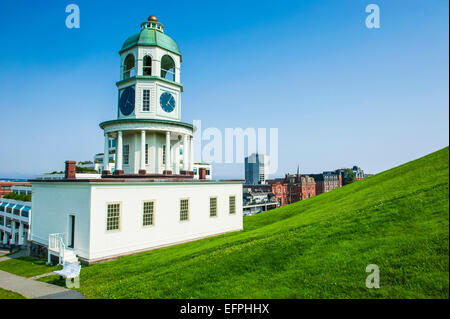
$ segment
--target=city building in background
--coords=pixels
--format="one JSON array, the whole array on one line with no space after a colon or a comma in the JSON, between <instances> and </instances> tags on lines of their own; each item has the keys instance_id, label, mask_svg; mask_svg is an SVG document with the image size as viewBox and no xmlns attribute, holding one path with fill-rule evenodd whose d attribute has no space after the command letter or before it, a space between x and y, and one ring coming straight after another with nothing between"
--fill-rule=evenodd
<instances>
[{"instance_id":1,"label":"city building in background","mask_svg":"<svg viewBox=\"0 0 450 319\"><path fill-rule=\"evenodd\" d=\"M300 182L301 188L302 200L316 196L316 183L313 177L306 175L302 176L301 177L301 184Z\"/></svg>"},{"instance_id":2,"label":"city building in background","mask_svg":"<svg viewBox=\"0 0 450 319\"><path fill-rule=\"evenodd\" d=\"M301 175L299 167L298 166L296 174L291 174L287 173L284 178L280 178L269 180L267 181L272 187L277 200L281 206L292 203L312 197L316 195L316 185L314 178L308 175Z\"/></svg>"},{"instance_id":3,"label":"city building in background","mask_svg":"<svg viewBox=\"0 0 450 319\"><path fill-rule=\"evenodd\" d=\"M360 180L365 178L365 175L363 170L359 167L355 165L355 166L352 167L352 172L354 173L356 180Z\"/></svg>"},{"instance_id":4,"label":"city building in background","mask_svg":"<svg viewBox=\"0 0 450 319\"><path fill-rule=\"evenodd\" d=\"M339 174L335 172L327 171L322 172L324 173L318 174L310 174L309 176L313 177L314 178L316 187L315 188L316 195L327 192L342 187L342 179L341 174Z\"/></svg>"},{"instance_id":5,"label":"city building in background","mask_svg":"<svg viewBox=\"0 0 450 319\"><path fill-rule=\"evenodd\" d=\"M268 180L268 182L271 187L272 192L274 195L274 197L278 204L278 206L283 206L289 203L288 198L288 185L283 182L284 181L278 180Z\"/></svg>"},{"instance_id":6,"label":"city building in background","mask_svg":"<svg viewBox=\"0 0 450 319\"><path fill-rule=\"evenodd\" d=\"M252 215L273 209L280 206L277 201L272 191L271 185L263 184L258 185L243 185L243 215L245 216Z\"/></svg>"},{"instance_id":7,"label":"city building in background","mask_svg":"<svg viewBox=\"0 0 450 319\"><path fill-rule=\"evenodd\" d=\"M26 186L30 186L32 185L28 182L24 182L8 181L1 181L0 179L0 197L1 197L6 194L11 193L14 186L24 185Z\"/></svg>"},{"instance_id":8,"label":"city building in background","mask_svg":"<svg viewBox=\"0 0 450 319\"><path fill-rule=\"evenodd\" d=\"M245 158L245 178L246 184L253 185L261 184L265 184L269 177L268 155L263 154L254 153L249 156Z\"/></svg>"},{"instance_id":9,"label":"city building in background","mask_svg":"<svg viewBox=\"0 0 450 319\"><path fill-rule=\"evenodd\" d=\"M98 153L94 155L93 161L81 161L77 163L77 166L84 168L92 169L96 170L99 174L102 174L105 166L104 160L104 153ZM114 173L115 167L115 146L112 147L111 148L110 146L108 158L109 156L109 162L106 166L108 170L112 173ZM115 145L115 143L112 144Z\"/></svg>"},{"instance_id":10,"label":"city building in background","mask_svg":"<svg viewBox=\"0 0 450 319\"><path fill-rule=\"evenodd\" d=\"M32 205L31 201L23 201L14 199L0 198L0 246L7 247L12 245L24 247L29 244L29 234ZM32 191L32 187L31 186L13 186L11 189L11 193L19 195L31 195Z\"/></svg>"},{"instance_id":11,"label":"city building in background","mask_svg":"<svg viewBox=\"0 0 450 319\"><path fill-rule=\"evenodd\" d=\"M212 168L211 164L205 163L194 163L193 165L194 179L211 180L212 180Z\"/></svg>"}]
</instances>

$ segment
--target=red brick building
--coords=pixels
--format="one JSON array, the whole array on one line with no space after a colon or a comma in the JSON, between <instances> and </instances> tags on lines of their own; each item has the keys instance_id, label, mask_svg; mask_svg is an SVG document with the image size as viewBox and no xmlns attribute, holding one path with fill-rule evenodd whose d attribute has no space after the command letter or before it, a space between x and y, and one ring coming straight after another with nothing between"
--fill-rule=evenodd
<instances>
[{"instance_id":1,"label":"red brick building","mask_svg":"<svg viewBox=\"0 0 450 319\"><path fill-rule=\"evenodd\" d=\"M301 185L302 189L301 190L302 196L302 200L313 197L316 195L316 183L313 177L311 177L307 175L301 177Z\"/></svg>"},{"instance_id":2,"label":"red brick building","mask_svg":"<svg viewBox=\"0 0 450 319\"><path fill-rule=\"evenodd\" d=\"M314 178L316 185L316 195L327 192L342 187L342 175L334 172L324 172L321 174L313 174L309 175Z\"/></svg>"},{"instance_id":3,"label":"red brick building","mask_svg":"<svg viewBox=\"0 0 450 319\"><path fill-rule=\"evenodd\" d=\"M272 191L277 199L281 207L282 206L315 196L316 194L316 184L313 178L307 175L300 175L298 170L296 175L286 174L284 179L280 179L270 180L268 182L272 187Z\"/></svg>"},{"instance_id":4,"label":"red brick building","mask_svg":"<svg viewBox=\"0 0 450 319\"><path fill-rule=\"evenodd\" d=\"M283 181L277 180L272 180L267 182L271 185L272 191L272 192L275 196L275 198L280 206L285 206L288 202L288 198L287 196L288 192L287 185L282 182Z\"/></svg>"},{"instance_id":5,"label":"red brick building","mask_svg":"<svg viewBox=\"0 0 450 319\"><path fill-rule=\"evenodd\" d=\"M4 181L0 181L0 197L1 197L6 194L11 193L11 188L14 186L19 186L23 185L27 186L31 186L31 184L27 182L18 182Z\"/></svg>"}]
</instances>

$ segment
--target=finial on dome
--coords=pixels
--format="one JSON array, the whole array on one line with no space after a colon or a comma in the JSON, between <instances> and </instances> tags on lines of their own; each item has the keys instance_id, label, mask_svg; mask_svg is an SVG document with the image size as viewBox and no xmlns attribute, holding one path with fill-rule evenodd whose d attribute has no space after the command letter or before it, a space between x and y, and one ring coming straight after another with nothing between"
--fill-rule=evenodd
<instances>
[{"instance_id":1,"label":"finial on dome","mask_svg":"<svg viewBox=\"0 0 450 319\"><path fill-rule=\"evenodd\" d=\"M156 16L151 15L151 16L148 17L147 21L143 22L141 25L141 29L154 29L161 32L164 32L164 27L158 20Z\"/></svg>"}]
</instances>

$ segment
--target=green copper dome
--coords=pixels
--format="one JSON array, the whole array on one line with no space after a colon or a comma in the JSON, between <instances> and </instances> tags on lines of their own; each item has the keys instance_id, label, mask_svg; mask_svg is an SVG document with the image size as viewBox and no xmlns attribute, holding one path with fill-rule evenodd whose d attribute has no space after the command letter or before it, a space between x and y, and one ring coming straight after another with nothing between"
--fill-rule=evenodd
<instances>
[{"instance_id":1,"label":"green copper dome","mask_svg":"<svg viewBox=\"0 0 450 319\"><path fill-rule=\"evenodd\" d=\"M177 54L181 56L180 50L176 42L169 36L160 31L153 29L147 28L143 28L140 32L128 38L124 43L119 53L138 45L143 46L156 46L167 50L173 53Z\"/></svg>"}]
</instances>

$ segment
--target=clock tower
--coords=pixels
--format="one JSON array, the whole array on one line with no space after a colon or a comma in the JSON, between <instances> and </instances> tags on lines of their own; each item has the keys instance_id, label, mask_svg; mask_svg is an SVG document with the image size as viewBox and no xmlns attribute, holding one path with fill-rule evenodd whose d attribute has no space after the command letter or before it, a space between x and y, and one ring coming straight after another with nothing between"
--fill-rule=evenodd
<instances>
[{"instance_id":1,"label":"clock tower","mask_svg":"<svg viewBox=\"0 0 450 319\"><path fill-rule=\"evenodd\" d=\"M115 154L115 176L126 175L184 175L191 176L193 168L192 139L193 128L191 124L181 122L181 94L184 88L180 82L180 67L182 56L177 43L169 36L164 33L164 27L155 16L150 16L147 21L142 23L140 32L129 37L124 43L119 52L121 60L120 69L120 80L116 83L118 91L117 120L103 122L99 125L105 131L104 175L108 177L107 165L109 148L107 140L111 138L117 139ZM182 152L183 158L179 158Z\"/></svg>"},{"instance_id":2,"label":"clock tower","mask_svg":"<svg viewBox=\"0 0 450 319\"><path fill-rule=\"evenodd\" d=\"M164 27L154 16L150 16L147 21L141 24L141 31L127 39L119 52L121 58L120 75L120 80L117 84L118 90L118 118L146 118L175 120L179 121L181 117L181 98L182 86L180 82L180 75L181 53L178 46L174 40L164 33Z\"/></svg>"}]
</instances>

